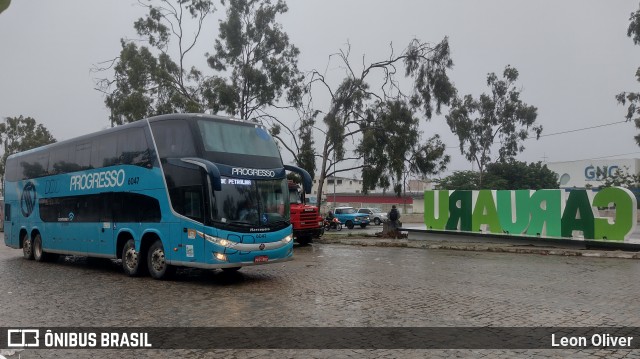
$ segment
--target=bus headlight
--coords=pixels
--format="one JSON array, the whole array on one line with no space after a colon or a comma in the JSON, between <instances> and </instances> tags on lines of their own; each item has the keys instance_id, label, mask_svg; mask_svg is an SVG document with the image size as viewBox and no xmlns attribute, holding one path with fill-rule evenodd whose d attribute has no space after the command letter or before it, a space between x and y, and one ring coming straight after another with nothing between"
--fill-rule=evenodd
<instances>
[{"instance_id":1,"label":"bus headlight","mask_svg":"<svg viewBox=\"0 0 640 359\"><path fill-rule=\"evenodd\" d=\"M228 248L232 248L238 243L225 239L208 235L205 234L204 236L206 240L210 242L211 243L222 246Z\"/></svg>"},{"instance_id":2,"label":"bus headlight","mask_svg":"<svg viewBox=\"0 0 640 359\"><path fill-rule=\"evenodd\" d=\"M287 244L291 242L293 239L293 235L291 234L289 235L288 235L282 239L282 242L287 243Z\"/></svg>"},{"instance_id":3,"label":"bus headlight","mask_svg":"<svg viewBox=\"0 0 640 359\"><path fill-rule=\"evenodd\" d=\"M226 262L227 260L227 259L226 255L222 253L214 252L213 254L214 258L218 260L218 261L222 261Z\"/></svg>"}]
</instances>

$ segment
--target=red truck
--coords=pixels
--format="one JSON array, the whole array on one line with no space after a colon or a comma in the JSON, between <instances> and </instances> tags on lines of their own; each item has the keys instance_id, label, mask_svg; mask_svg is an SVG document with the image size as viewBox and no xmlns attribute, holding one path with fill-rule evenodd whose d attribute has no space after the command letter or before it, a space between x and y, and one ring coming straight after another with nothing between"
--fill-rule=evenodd
<instances>
[{"instance_id":1,"label":"red truck","mask_svg":"<svg viewBox=\"0 0 640 359\"><path fill-rule=\"evenodd\" d=\"M323 219L319 212L319 207L308 205L304 203L304 191L300 191L300 186L292 181L288 182L290 203L291 223L293 226L293 233L295 241L302 245L306 245L310 243L313 238L320 238L324 232L323 223Z\"/></svg>"}]
</instances>

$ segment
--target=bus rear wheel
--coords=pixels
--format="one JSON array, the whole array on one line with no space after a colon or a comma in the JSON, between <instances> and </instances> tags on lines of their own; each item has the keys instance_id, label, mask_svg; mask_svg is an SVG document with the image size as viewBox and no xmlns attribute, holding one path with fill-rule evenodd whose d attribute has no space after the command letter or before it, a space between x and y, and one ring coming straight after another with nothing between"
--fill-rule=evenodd
<instances>
[{"instance_id":1,"label":"bus rear wheel","mask_svg":"<svg viewBox=\"0 0 640 359\"><path fill-rule=\"evenodd\" d=\"M42 239L40 234L37 234L34 239L33 242L33 254L35 261L42 262L53 260L56 257L53 254L44 252L43 248L42 247Z\"/></svg>"},{"instance_id":2,"label":"bus rear wheel","mask_svg":"<svg viewBox=\"0 0 640 359\"><path fill-rule=\"evenodd\" d=\"M23 256L25 259L30 260L34 259L33 248L33 241L29 236L26 232L22 240Z\"/></svg>"},{"instance_id":3,"label":"bus rear wheel","mask_svg":"<svg viewBox=\"0 0 640 359\"><path fill-rule=\"evenodd\" d=\"M150 275L155 279L163 279L171 277L175 272L176 267L169 265L166 261L165 252L161 240L156 240L151 246L148 251L147 260L148 267Z\"/></svg>"},{"instance_id":4,"label":"bus rear wheel","mask_svg":"<svg viewBox=\"0 0 640 359\"><path fill-rule=\"evenodd\" d=\"M125 273L129 276L138 276L142 274L143 270L143 265L140 254L136 251L135 246L135 242L133 239L129 239L125 244L123 248L122 255L122 266Z\"/></svg>"}]
</instances>

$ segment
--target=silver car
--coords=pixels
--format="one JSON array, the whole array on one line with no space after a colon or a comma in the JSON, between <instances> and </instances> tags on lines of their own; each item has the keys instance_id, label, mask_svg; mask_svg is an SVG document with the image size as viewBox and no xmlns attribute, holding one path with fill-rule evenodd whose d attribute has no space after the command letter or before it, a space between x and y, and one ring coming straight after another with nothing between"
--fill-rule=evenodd
<instances>
[{"instance_id":1,"label":"silver car","mask_svg":"<svg viewBox=\"0 0 640 359\"><path fill-rule=\"evenodd\" d=\"M369 216L370 221L374 223L376 225L380 225L382 222L387 221L387 213L383 212L381 209L377 208L369 207L371 208L360 208L357 213L361 213L368 214Z\"/></svg>"}]
</instances>

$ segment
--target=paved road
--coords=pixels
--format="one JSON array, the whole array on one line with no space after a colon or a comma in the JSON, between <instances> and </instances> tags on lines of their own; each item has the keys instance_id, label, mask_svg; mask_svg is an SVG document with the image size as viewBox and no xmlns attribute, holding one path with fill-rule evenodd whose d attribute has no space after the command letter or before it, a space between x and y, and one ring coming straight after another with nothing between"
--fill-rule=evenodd
<instances>
[{"instance_id":1,"label":"paved road","mask_svg":"<svg viewBox=\"0 0 640 359\"><path fill-rule=\"evenodd\" d=\"M114 262L96 262L70 256L53 264L22 260L20 251L0 246L0 326L171 326L309 326L313 327L436 326L625 326L640 327L639 281L640 261L592 258L522 255L401 248L382 248L316 244L296 249L294 261L283 264L244 268L235 275L199 270L180 271L176 280L168 281L126 277ZM386 357L480 357L501 358L524 357L640 357L640 353L632 351L476 350L284 350L140 350L134 351L26 350L8 356L12 359L90 357L95 359L116 357L205 358L303 357L332 358Z\"/></svg>"}]
</instances>

